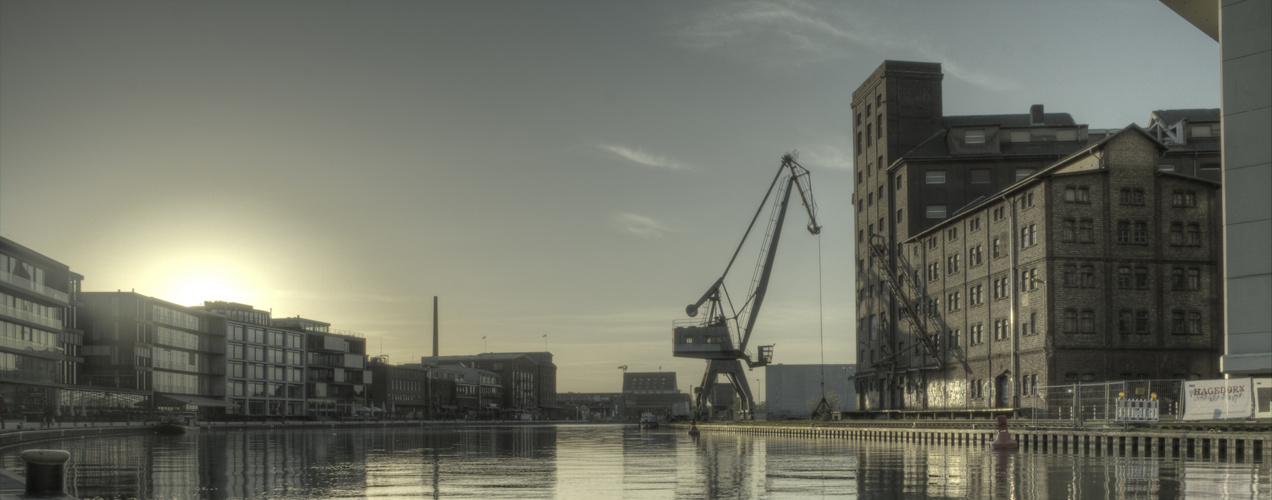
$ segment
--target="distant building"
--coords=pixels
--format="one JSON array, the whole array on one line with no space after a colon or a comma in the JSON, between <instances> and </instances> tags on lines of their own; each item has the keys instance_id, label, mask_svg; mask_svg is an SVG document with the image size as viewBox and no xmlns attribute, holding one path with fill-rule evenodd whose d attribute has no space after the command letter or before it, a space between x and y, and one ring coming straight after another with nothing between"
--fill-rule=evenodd
<instances>
[{"instance_id":1,"label":"distant building","mask_svg":"<svg viewBox=\"0 0 1272 500\"><path fill-rule=\"evenodd\" d=\"M0 236L0 358L0 414L38 414L48 412L57 414L70 403L63 400L63 388L80 382L80 351L83 335L77 324L80 284L83 277L70 271L68 266Z\"/></svg>"},{"instance_id":2,"label":"distant building","mask_svg":"<svg viewBox=\"0 0 1272 500\"><path fill-rule=\"evenodd\" d=\"M557 404L561 406L564 418L582 420L608 420L617 418L622 397L622 393L558 393L557 398Z\"/></svg>"},{"instance_id":3,"label":"distant building","mask_svg":"<svg viewBox=\"0 0 1272 500\"><path fill-rule=\"evenodd\" d=\"M665 420L690 416L691 396L677 389L676 372L623 372L623 389L620 408L621 419L636 421L645 412L650 412L660 419ZM732 386L724 386L731 390Z\"/></svg>"},{"instance_id":4,"label":"distant building","mask_svg":"<svg viewBox=\"0 0 1272 500\"><path fill-rule=\"evenodd\" d=\"M823 380L825 393L829 395L833 394L839 405L830 409L834 411L853 411L856 406L856 397L853 380L857 366L849 364L834 364L830 365L810 364L793 365L778 364L765 366L765 412L769 420L778 420L789 417L808 418L812 412L808 407L811 400L815 405L823 396Z\"/></svg>"},{"instance_id":5,"label":"distant building","mask_svg":"<svg viewBox=\"0 0 1272 500\"><path fill-rule=\"evenodd\" d=\"M555 418L562 408L556 404L556 385L557 367L553 362L553 355L548 352L524 352L520 353L487 353L472 355L446 356L426 356L421 358L421 365L431 367L443 367L457 365L484 370L497 374L500 381L501 391L497 402L504 417L515 418L519 415L528 415L539 418Z\"/></svg>"},{"instance_id":6,"label":"distant building","mask_svg":"<svg viewBox=\"0 0 1272 500\"><path fill-rule=\"evenodd\" d=\"M307 382L306 397L306 413L308 417L321 419L353 416L358 409L370 406L368 386L373 382L372 373L367 370L366 339L359 336L332 332L329 323L297 317L270 320L272 327L305 334Z\"/></svg>"},{"instance_id":7,"label":"distant building","mask_svg":"<svg viewBox=\"0 0 1272 500\"><path fill-rule=\"evenodd\" d=\"M1039 386L1130 378L1202 378L1217 375L1218 346L1221 341L1219 216L1217 172L1220 130L1215 110L1169 110L1153 112L1148 129L1089 130L1066 114L1045 113L1041 104L1020 115L944 116L941 109L940 64L887 61L853 93L857 293L857 397L860 410L1015 409L1032 406Z\"/></svg>"}]
</instances>

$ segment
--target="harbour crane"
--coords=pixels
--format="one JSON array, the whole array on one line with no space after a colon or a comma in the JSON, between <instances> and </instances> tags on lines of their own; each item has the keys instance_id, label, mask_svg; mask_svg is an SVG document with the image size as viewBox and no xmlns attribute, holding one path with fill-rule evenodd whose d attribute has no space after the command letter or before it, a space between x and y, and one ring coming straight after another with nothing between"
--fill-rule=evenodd
<instances>
[{"instance_id":1,"label":"harbour crane","mask_svg":"<svg viewBox=\"0 0 1272 500\"><path fill-rule=\"evenodd\" d=\"M796 154L783 154L780 167L736 250L721 275L698 300L686 307L687 316L697 318L702 307L709 304L705 315L681 327L682 320L673 326L673 356L703 359L708 363L701 385L695 389L693 414L700 420L706 420L705 403L712 393L718 376L722 374L727 377L748 418L754 418L755 403L744 372L742 362L749 368L762 367L772 362L773 345L758 346L755 358L747 349L767 290L791 192L797 192L809 217L807 231L816 236L822 231L816 220L816 205L812 196L808 170L795 161ZM760 253L751 282L751 289L739 308L735 308L724 282L771 197L774 201L764 239L760 246ZM740 321L746 315L745 324Z\"/></svg>"}]
</instances>

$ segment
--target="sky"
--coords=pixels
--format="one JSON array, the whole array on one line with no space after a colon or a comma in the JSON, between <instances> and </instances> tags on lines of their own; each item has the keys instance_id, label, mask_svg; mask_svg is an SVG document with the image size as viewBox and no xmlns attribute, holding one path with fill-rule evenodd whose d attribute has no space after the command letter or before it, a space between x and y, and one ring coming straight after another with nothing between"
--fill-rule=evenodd
<instances>
[{"instance_id":1,"label":"sky","mask_svg":"<svg viewBox=\"0 0 1272 500\"><path fill-rule=\"evenodd\" d=\"M1098 129L1144 124L1157 109L1220 107L1219 45L1156 0L887 2L743 1L368 1L0 1L0 235L71 266L87 291L127 290L189 306L216 299L250 304L280 317L303 316L367 337L369 354L406 364L431 353L433 296L440 301L441 355L550 350L556 358L559 392L618 392L623 371L675 371L682 391L700 383L704 361L671 357L672 324L722 273L786 153L795 152L810 176L822 235L804 232L807 214L792 206L752 345L775 344L775 364L854 363L850 113L851 92L885 60L942 62L945 115L1024 113L1035 103ZM754 242L745 247L725 283L735 296L745 294L759 249ZM755 369L748 379L763 390L763 370Z\"/></svg>"}]
</instances>

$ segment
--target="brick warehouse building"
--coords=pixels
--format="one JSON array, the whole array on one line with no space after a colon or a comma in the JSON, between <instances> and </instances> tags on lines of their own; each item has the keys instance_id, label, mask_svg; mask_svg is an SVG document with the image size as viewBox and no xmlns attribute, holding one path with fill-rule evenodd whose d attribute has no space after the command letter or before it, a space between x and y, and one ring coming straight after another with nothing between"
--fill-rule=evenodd
<instances>
[{"instance_id":1,"label":"brick warehouse building","mask_svg":"<svg viewBox=\"0 0 1272 500\"><path fill-rule=\"evenodd\" d=\"M1072 381L1204 377L1216 375L1222 325L1219 280L1218 115L1216 110L1155 111L1146 130L1134 126L1118 131L1089 131L1066 114L1045 113L1037 104L1028 114L948 117L941 116L940 64L886 61L854 94L855 182L858 343L858 409L1021 408L1038 387Z\"/></svg>"}]
</instances>

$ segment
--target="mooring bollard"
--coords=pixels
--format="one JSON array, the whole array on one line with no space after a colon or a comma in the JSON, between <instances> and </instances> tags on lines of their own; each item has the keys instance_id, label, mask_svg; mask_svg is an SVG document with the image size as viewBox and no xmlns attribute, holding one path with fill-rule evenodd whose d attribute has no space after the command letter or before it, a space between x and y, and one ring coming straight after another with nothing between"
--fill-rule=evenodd
<instances>
[{"instance_id":1,"label":"mooring bollard","mask_svg":"<svg viewBox=\"0 0 1272 500\"><path fill-rule=\"evenodd\" d=\"M1007 429L1007 418L1000 414L997 418L998 438L990 445L994 449L1015 449L1019 446L1010 436Z\"/></svg>"},{"instance_id":2,"label":"mooring bollard","mask_svg":"<svg viewBox=\"0 0 1272 500\"><path fill-rule=\"evenodd\" d=\"M70 460L70 453L62 450L24 450L20 455L27 467L24 498L68 498L64 491L64 464Z\"/></svg>"}]
</instances>

